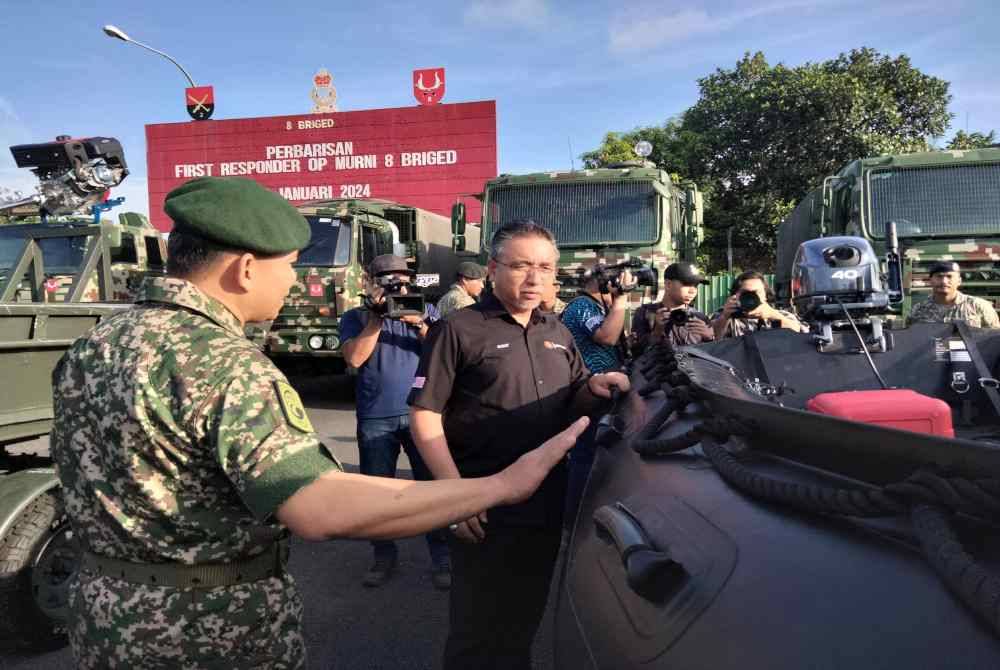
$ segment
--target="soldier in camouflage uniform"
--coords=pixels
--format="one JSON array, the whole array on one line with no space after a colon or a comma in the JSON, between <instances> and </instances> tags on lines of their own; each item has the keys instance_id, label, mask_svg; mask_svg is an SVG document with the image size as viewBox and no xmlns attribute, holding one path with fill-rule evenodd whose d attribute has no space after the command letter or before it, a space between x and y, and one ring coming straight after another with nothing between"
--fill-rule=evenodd
<instances>
[{"instance_id":1,"label":"soldier in camouflage uniform","mask_svg":"<svg viewBox=\"0 0 1000 670\"><path fill-rule=\"evenodd\" d=\"M80 570L71 583L69 633L78 668L303 668L306 661L301 628L302 604L292 578L285 569L288 530L305 538L409 536L464 519L492 506L526 498L564 455L586 423L573 427L489 481L411 482L346 474L317 438L299 398L282 374L243 335L243 321L274 318L295 275L292 263L310 238L307 224L286 201L248 179L201 178L168 193L165 209L174 221L167 278L147 279L135 307L100 324L73 345L53 372L55 419L50 445L65 497L66 510L85 555Z\"/></svg>"},{"instance_id":2,"label":"soldier in camouflage uniform","mask_svg":"<svg viewBox=\"0 0 1000 670\"><path fill-rule=\"evenodd\" d=\"M455 281L450 288L439 300L437 304L438 313L443 317L449 312L475 304L484 287L484 281L486 274L484 268L476 263L466 261L458 264Z\"/></svg>"},{"instance_id":3,"label":"soldier in camouflage uniform","mask_svg":"<svg viewBox=\"0 0 1000 670\"><path fill-rule=\"evenodd\" d=\"M922 322L941 323L962 320L974 327L1000 328L1000 320L993 306L987 300L962 293L957 289L961 284L960 266L952 261L942 261L931 266L930 271L931 297L913 307L909 317L911 322Z\"/></svg>"}]
</instances>

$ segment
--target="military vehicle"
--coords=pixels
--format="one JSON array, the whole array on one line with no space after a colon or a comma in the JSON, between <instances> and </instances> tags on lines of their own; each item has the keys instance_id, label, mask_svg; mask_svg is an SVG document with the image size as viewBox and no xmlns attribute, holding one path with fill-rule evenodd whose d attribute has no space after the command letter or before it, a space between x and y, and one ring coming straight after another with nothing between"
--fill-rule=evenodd
<instances>
[{"instance_id":1,"label":"military vehicle","mask_svg":"<svg viewBox=\"0 0 1000 670\"><path fill-rule=\"evenodd\" d=\"M939 151L854 160L804 197L778 229L776 291L783 303L789 299L793 257L801 242L823 236L857 235L869 240L880 253L885 247L885 228L888 221L896 221L905 265L903 315L907 314L912 303L929 297L929 267L936 260L956 260L962 268L963 291L997 301L1000 290L1000 148L959 151Z\"/></svg>"},{"instance_id":2,"label":"military vehicle","mask_svg":"<svg viewBox=\"0 0 1000 670\"><path fill-rule=\"evenodd\" d=\"M558 268L559 294L564 300L573 298L586 273L599 266L612 276L630 266L634 273L642 265L656 270L640 289L631 293L633 307L658 295L658 284L655 280L669 263L679 260L694 260L703 236L701 194L693 183L675 184L668 173L655 168L649 161L636 161L595 169L500 176L486 183L482 194L477 196L482 202L482 234L481 257L485 263L493 233L504 223L517 219L532 219L553 232L560 251ZM456 235L463 234L464 206L458 205L452 215Z\"/></svg>"},{"instance_id":3,"label":"military vehicle","mask_svg":"<svg viewBox=\"0 0 1000 670\"><path fill-rule=\"evenodd\" d=\"M51 374L55 364L74 340L99 321L127 307L144 275L164 272L165 247L160 235L141 214L120 214L118 224L98 219L108 205L107 192L128 174L119 143L111 138L60 139L53 143L12 147L18 166L32 168L40 182L37 194L0 203L6 225L0 225L0 377L7 388L0 401L0 639L28 646L49 647L65 644L64 623L68 580L78 566L79 552L63 512L56 479L45 444L27 441L50 432L53 419Z\"/></svg>"},{"instance_id":4,"label":"military vehicle","mask_svg":"<svg viewBox=\"0 0 1000 670\"><path fill-rule=\"evenodd\" d=\"M1000 666L1000 527L996 524L1000 503L1000 331L970 328L963 322L892 328L891 307L902 300L902 267L886 253L887 282L880 277L882 263L864 238L838 237L807 241L794 255L795 307L814 325L811 335L776 328L692 347L653 346L630 364L631 393L621 397L597 431L598 453L575 524L557 593L555 666L569 670L663 668L768 669L921 667L984 668Z\"/></svg>"},{"instance_id":5,"label":"military vehicle","mask_svg":"<svg viewBox=\"0 0 1000 670\"><path fill-rule=\"evenodd\" d=\"M452 281L458 263L466 258L464 252L454 249L450 220L431 212L386 200L337 199L305 203L297 207L312 227L311 244L300 253L296 266L299 279L293 286L278 317L269 324L250 324L247 335L262 345L268 355L286 368L306 367L313 371L324 363L330 372L343 372L344 366L338 322L343 312L360 305L364 291L364 268L378 255L395 253L406 258L422 287L427 300L436 301ZM471 243L478 246L478 227L470 225L467 234Z\"/></svg>"}]
</instances>

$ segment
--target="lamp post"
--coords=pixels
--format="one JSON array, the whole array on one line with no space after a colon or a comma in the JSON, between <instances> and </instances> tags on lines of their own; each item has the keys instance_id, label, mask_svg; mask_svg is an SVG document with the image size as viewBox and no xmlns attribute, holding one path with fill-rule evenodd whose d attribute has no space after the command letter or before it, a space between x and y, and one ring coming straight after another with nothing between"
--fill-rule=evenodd
<instances>
[{"instance_id":1,"label":"lamp post","mask_svg":"<svg viewBox=\"0 0 1000 670\"><path fill-rule=\"evenodd\" d=\"M191 88L195 88L196 84L188 73L177 61L167 54L131 38L123 31L117 27L111 24L103 26L103 32L109 37L121 40L125 42L131 43L157 54L165 58L171 62L181 71L188 81Z\"/></svg>"}]
</instances>

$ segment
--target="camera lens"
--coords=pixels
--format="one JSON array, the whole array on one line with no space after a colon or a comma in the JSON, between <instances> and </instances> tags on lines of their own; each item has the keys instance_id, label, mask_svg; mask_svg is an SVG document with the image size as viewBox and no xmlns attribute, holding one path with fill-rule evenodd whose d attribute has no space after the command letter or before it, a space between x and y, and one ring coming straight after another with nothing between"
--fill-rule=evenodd
<instances>
[{"instance_id":1,"label":"camera lens","mask_svg":"<svg viewBox=\"0 0 1000 670\"><path fill-rule=\"evenodd\" d=\"M670 312L670 319L671 323L677 325L681 325L685 324L688 320L690 315L686 309L675 309Z\"/></svg>"},{"instance_id":2,"label":"camera lens","mask_svg":"<svg viewBox=\"0 0 1000 670\"><path fill-rule=\"evenodd\" d=\"M757 293L753 291L741 291L739 298L739 303L741 311L745 313L750 312L760 306L761 301Z\"/></svg>"}]
</instances>

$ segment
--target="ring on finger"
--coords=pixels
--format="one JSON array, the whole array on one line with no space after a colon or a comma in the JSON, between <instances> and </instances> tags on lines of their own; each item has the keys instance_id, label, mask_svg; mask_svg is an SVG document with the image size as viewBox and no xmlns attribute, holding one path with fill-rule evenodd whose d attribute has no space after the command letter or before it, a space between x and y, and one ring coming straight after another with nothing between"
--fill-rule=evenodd
<instances>
[{"instance_id":1,"label":"ring on finger","mask_svg":"<svg viewBox=\"0 0 1000 670\"><path fill-rule=\"evenodd\" d=\"M454 523L449 525L449 527L448 527L450 531L455 532L458 530L458 523Z\"/></svg>"}]
</instances>

